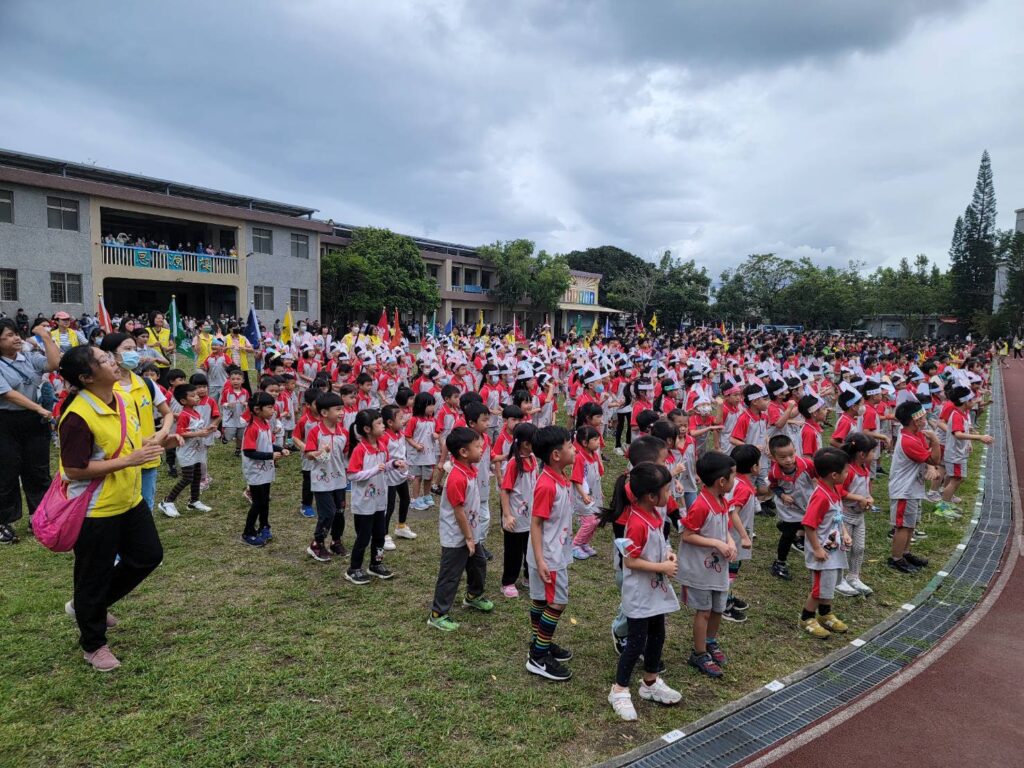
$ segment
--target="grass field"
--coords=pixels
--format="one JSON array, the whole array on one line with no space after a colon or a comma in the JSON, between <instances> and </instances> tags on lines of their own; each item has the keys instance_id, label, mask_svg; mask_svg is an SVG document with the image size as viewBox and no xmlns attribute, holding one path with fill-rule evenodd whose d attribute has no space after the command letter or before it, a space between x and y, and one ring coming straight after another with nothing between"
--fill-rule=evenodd
<instances>
[{"instance_id":1,"label":"grass field","mask_svg":"<svg viewBox=\"0 0 1024 768\"><path fill-rule=\"evenodd\" d=\"M435 510L409 514L417 541L397 540L398 550L386 555L396 579L358 587L343 580L343 563L318 564L304 554L314 523L298 514L300 490L298 458L284 460L272 493L273 543L258 551L239 542L246 506L240 469L230 447L217 445L211 452L212 487L203 498L215 511L155 518L165 549L165 563L132 595L114 608L122 624L110 633L110 645L124 665L111 675L98 675L82 662L74 623L62 613L71 585L71 556L48 553L31 540L0 550L3 572L0 621L6 654L0 676L0 766L484 766L580 766L620 753L701 716L836 649L852 636L820 641L801 635L797 619L809 585L798 553L791 559L794 581L783 583L768 575L777 536L772 519L758 516L753 562L745 565L735 591L751 603L748 623L724 625L720 640L731 658L722 681L704 679L684 664L690 649L690 612L685 608L669 618L665 680L685 694L680 705L664 709L635 699L640 720L623 724L605 701L616 667L608 628L619 601L611 570L611 530L600 530L594 542L602 556L572 566L570 602L555 639L575 650L570 683L547 683L526 672L527 600L506 600L498 594L501 535L492 529L489 545L497 556L487 577L488 593L498 605L491 616L455 609L462 628L448 635L425 627L439 556ZM882 477L873 489L884 514L868 514L868 561L862 578L877 591L871 598L837 598L836 611L858 634L890 614L928 581L962 536L963 526L924 516L929 538L914 549L932 558L932 566L914 577L895 574L883 565L888 552L886 482ZM962 488L967 510L971 510L980 450L972 456L972 480ZM606 495L623 462L609 449ZM162 468L157 500L170 485Z\"/></svg>"}]
</instances>

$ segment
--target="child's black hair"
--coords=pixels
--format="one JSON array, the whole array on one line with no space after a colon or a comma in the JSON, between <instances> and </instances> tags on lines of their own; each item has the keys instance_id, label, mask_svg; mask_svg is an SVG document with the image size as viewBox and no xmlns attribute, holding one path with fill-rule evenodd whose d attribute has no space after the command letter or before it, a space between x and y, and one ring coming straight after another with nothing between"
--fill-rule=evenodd
<instances>
[{"instance_id":1,"label":"child's black hair","mask_svg":"<svg viewBox=\"0 0 1024 768\"><path fill-rule=\"evenodd\" d=\"M524 413L520 407L513 405L506 405L502 410L502 419L524 419Z\"/></svg>"},{"instance_id":2,"label":"child's black hair","mask_svg":"<svg viewBox=\"0 0 1024 768\"><path fill-rule=\"evenodd\" d=\"M474 391L469 391L461 394L459 401L459 408L465 412L467 406L471 403L482 403L482 399L478 392ZM397 396L396 401L397 403Z\"/></svg>"},{"instance_id":3,"label":"child's black hair","mask_svg":"<svg viewBox=\"0 0 1024 768\"><path fill-rule=\"evenodd\" d=\"M249 411L252 413L258 408L268 406L274 406L275 402L273 397L264 391L258 391L250 397L248 404Z\"/></svg>"},{"instance_id":4,"label":"child's black hair","mask_svg":"<svg viewBox=\"0 0 1024 768\"><path fill-rule=\"evenodd\" d=\"M637 416L637 427L640 432L648 432L654 423L658 421L660 417L654 410L642 410Z\"/></svg>"},{"instance_id":5,"label":"child's black hair","mask_svg":"<svg viewBox=\"0 0 1024 768\"><path fill-rule=\"evenodd\" d=\"M446 401L453 396L459 393L459 388L452 384L447 384L442 387L441 391L441 395L442 399Z\"/></svg>"},{"instance_id":6,"label":"child's black hair","mask_svg":"<svg viewBox=\"0 0 1024 768\"><path fill-rule=\"evenodd\" d=\"M366 383L372 383L373 378L369 373L362 372L355 378L355 383L357 387L362 385Z\"/></svg>"},{"instance_id":7,"label":"child's black hair","mask_svg":"<svg viewBox=\"0 0 1024 768\"><path fill-rule=\"evenodd\" d=\"M676 440L679 436L679 430L677 426L671 422L665 419L659 419L650 426L650 434L667 442Z\"/></svg>"},{"instance_id":8,"label":"child's black hair","mask_svg":"<svg viewBox=\"0 0 1024 768\"><path fill-rule=\"evenodd\" d=\"M367 438L366 430L372 427L373 423L378 419L382 418L380 410L374 409L365 409L358 412L354 420L349 429L349 438L346 448L346 454L351 457L353 450L358 442Z\"/></svg>"},{"instance_id":9,"label":"child's black hair","mask_svg":"<svg viewBox=\"0 0 1024 768\"><path fill-rule=\"evenodd\" d=\"M315 404L317 400L323 393L315 389L311 388L306 390L303 396L303 401L306 406Z\"/></svg>"},{"instance_id":10,"label":"child's black hair","mask_svg":"<svg viewBox=\"0 0 1024 768\"><path fill-rule=\"evenodd\" d=\"M317 411L322 413L327 409L333 407L342 407L343 403L339 395L330 393L316 393L320 395L315 400ZM307 394L311 391L315 392L315 390L307 390Z\"/></svg>"},{"instance_id":11,"label":"child's black hair","mask_svg":"<svg viewBox=\"0 0 1024 768\"><path fill-rule=\"evenodd\" d=\"M603 410L602 406L594 402L587 402L582 405L577 412L575 426L577 428L587 423L590 418L599 415L603 415Z\"/></svg>"},{"instance_id":12,"label":"child's black hair","mask_svg":"<svg viewBox=\"0 0 1024 768\"><path fill-rule=\"evenodd\" d=\"M244 379L244 373L240 367L234 364L232 364L226 368L226 375L229 377L236 374L241 375Z\"/></svg>"},{"instance_id":13,"label":"child's black hair","mask_svg":"<svg viewBox=\"0 0 1024 768\"><path fill-rule=\"evenodd\" d=\"M401 407L407 407L410 399L414 397L413 390L407 387L402 386L396 391L395 400L395 404Z\"/></svg>"},{"instance_id":14,"label":"child's black hair","mask_svg":"<svg viewBox=\"0 0 1024 768\"><path fill-rule=\"evenodd\" d=\"M894 415L901 425L908 426L913 422L915 414L922 409L921 403L912 401L905 401L896 407Z\"/></svg>"},{"instance_id":15,"label":"child's black hair","mask_svg":"<svg viewBox=\"0 0 1024 768\"><path fill-rule=\"evenodd\" d=\"M686 411L679 408L675 408L670 411L666 414L666 418L671 421L673 419L677 417L682 417L688 419L688 415Z\"/></svg>"},{"instance_id":16,"label":"child's black hair","mask_svg":"<svg viewBox=\"0 0 1024 768\"><path fill-rule=\"evenodd\" d=\"M469 401L462 409L467 426L476 422L481 416L490 415L489 410L482 402L476 401Z\"/></svg>"},{"instance_id":17,"label":"child's black hair","mask_svg":"<svg viewBox=\"0 0 1024 768\"><path fill-rule=\"evenodd\" d=\"M667 444L660 438L649 435L642 435L634 440L628 447L627 452L627 458L631 464L637 464L645 462L657 462L661 452L668 450Z\"/></svg>"},{"instance_id":18,"label":"child's black hair","mask_svg":"<svg viewBox=\"0 0 1024 768\"><path fill-rule=\"evenodd\" d=\"M174 387L173 396L176 402L183 404L188 395L196 390L197 386L192 383L188 383L184 384L180 384Z\"/></svg>"},{"instance_id":19,"label":"child's black hair","mask_svg":"<svg viewBox=\"0 0 1024 768\"><path fill-rule=\"evenodd\" d=\"M755 384L750 384L743 388L743 399L745 404L749 406L753 399L756 399L763 396L765 391L762 386Z\"/></svg>"},{"instance_id":20,"label":"child's black hair","mask_svg":"<svg viewBox=\"0 0 1024 768\"><path fill-rule=\"evenodd\" d=\"M823 478L828 475L842 471L850 463L850 457L845 451L832 447L825 447L816 452L813 457L813 461L816 474L819 478Z\"/></svg>"},{"instance_id":21,"label":"child's black hair","mask_svg":"<svg viewBox=\"0 0 1024 768\"><path fill-rule=\"evenodd\" d=\"M592 439L599 438L600 436L598 432L594 427L587 425L583 425L578 427L575 433L575 439L578 445L583 446Z\"/></svg>"},{"instance_id":22,"label":"child's black hair","mask_svg":"<svg viewBox=\"0 0 1024 768\"><path fill-rule=\"evenodd\" d=\"M275 376L267 374L260 377L258 384L258 390L265 391L267 387L279 383L278 378Z\"/></svg>"},{"instance_id":23,"label":"child's black hair","mask_svg":"<svg viewBox=\"0 0 1024 768\"><path fill-rule=\"evenodd\" d=\"M717 451L708 451L696 461L696 472L702 483L706 486L710 486L720 479L729 477L737 464L731 456Z\"/></svg>"},{"instance_id":24,"label":"child's black hair","mask_svg":"<svg viewBox=\"0 0 1024 768\"><path fill-rule=\"evenodd\" d=\"M840 448L849 456L851 460L859 453L865 453L869 454L874 451L878 444L877 439L869 435L858 432L854 432L849 434Z\"/></svg>"},{"instance_id":25,"label":"child's black hair","mask_svg":"<svg viewBox=\"0 0 1024 768\"><path fill-rule=\"evenodd\" d=\"M768 444L769 453L774 456L777 451L794 445L789 436L784 434L777 434L769 439Z\"/></svg>"},{"instance_id":26,"label":"child's black hair","mask_svg":"<svg viewBox=\"0 0 1024 768\"><path fill-rule=\"evenodd\" d=\"M208 380L205 374L197 372L193 373L189 379L189 383L196 386L208 386Z\"/></svg>"},{"instance_id":27,"label":"child's black hair","mask_svg":"<svg viewBox=\"0 0 1024 768\"><path fill-rule=\"evenodd\" d=\"M805 395L798 400L798 412L806 419L811 417L812 413L811 409L818 404L819 400L815 395Z\"/></svg>"},{"instance_id":28,"label":"child's black hair","mask_svg":"<svg viewBox=\"0 0 1024 768\"><path fill-rule=\"evenodd\" d=\"M618 519L630 504L629 496L631 492L636 500L647 494L655 494L672 481L671 474L667 468L653 462L645 461L637 464L627 473L623 473L617 479L612 494L609 506L601 510L599 517L599 525L603 526ZM630 492L625 489L628 483Z\"/></svg>"},{"instance_id":29,"label":"child's black hair","mask_svg":"<svg viewBox=\"0 0 1024 768\"><path fill-rule=\"evenodd\" d=\"M396 405L390 404L391 405L386 405L381 408L381 417L383 420L386 427L391 423L402 410Z\"/></svg>"},{"instance_id":30,"label":"child's black hair","mask_svg":"<svg viewBox=\"0 0 1024 768\"><path fill-rule=\"evenodd\" d=\"M418 417L426 417L426 409L436 404L434 396L429 393L423 392L419 392L415 397L412 408L412 415Z\"/></svg>"},{"instance_id":31,"label":"child's black hair","mask_svg":"<svg viewBox=\"0 0 1024 768\"><path fill-rule=\"evenodd\" d=\"M155 373L159 375L160 371L158 367L155 363L150 362L143 365L139 370L139 374L151 373Z\"/></svg>"},{"instance_id":32,"label":"child's black hair","mask_svg":"<svg viewBox=\"0 0 1024 768\"><path fill-rule=\"evenodd\" d=\"M515 427L512 433L512 440L509 447L508 458L516 463L517 472L521 474L523 471L523 462L520 453L520 448L522 444L527 443L533 444L535 438L538 430L531 422L522 422Z\"/></svg>"},{"instance_id":33,"label":"child's black hair","mask_svg":"<svg viewBox=\"0 0 1024 768\"><path fill-rule=\"evenodd\" d=\"M743 474L749 474L755 470L759 465L761 457L761 450L756 446L748 444L735 446L729 454L735 463L737 472Z\"/></svg>"},{"instance_id":34,"label":"child's black hair","mask_svg":"<svg viewBox=\"0 0 1024 768\"><path fill-rule=\"evenodd\" d=\"M473 430L467 427L454 427L445 440L446 447L450 455L457 459L460 458L459 452L470 445L474 442L482 439L480 435Z\"/></svg>"},{"instance_id":35,"label":"child's black hair","mask_svg":"<svg viewBox=\"0 0 1024 768\"><path fill-rule=\"evenodd\" d=\"M530 402L532 398L528 391L524 389L520 389L512 392L511 395L512 404L517 407L521 408L526 403Z\"/></svg>"},{"instance_id":36,"label":"child's black hair","mask_svg":"<svg viewBox=\"0 0 1024 768\"><path fill-rule=\"evenodd\" d=\"M351 383L345 383L340 386L338 394L340 396L357 395L358 391L357 387Z\"/></svg>"},{"instance_id":37,"label":"child's black hair","mask_svg":"<svg viewBox=\"0 0 1024 768\"><path fill-rule=\"evenodd\" d=\"M533 443L534 454L545 466L549 463L552 453L567 443L571 442L571 433L562 426L547 426L537 430Z\"/></svg>"},{"instance_id":38,"label":"child's black hair","mask_svg":"<svg viewBox=\"0 0 1024 768\"><path fill-rule=\"evenodd\" d=\"M187 381L187 375L182 369L172 368L167 370L166 375L166 380L168 383L176 379L182 379Z\"/></svg>"},{"instance_id":39,"label":"child's black hair","mask_svg":"<svg viewBox=\"0 0 1024 768\"><path fill-rule=\"evenodd\" d=\"M838 397L838 402L839 408L843 411L848 410L859 402L862 398L858 392L851 390L843 390Z\"/></svg>"}]
</instances>

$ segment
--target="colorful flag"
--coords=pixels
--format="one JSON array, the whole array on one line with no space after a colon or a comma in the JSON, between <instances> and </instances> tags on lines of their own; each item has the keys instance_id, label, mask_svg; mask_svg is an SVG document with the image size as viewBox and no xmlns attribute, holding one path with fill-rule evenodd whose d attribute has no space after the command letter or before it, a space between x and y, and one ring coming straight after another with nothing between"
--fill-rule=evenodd
<instances>
[{"instance_id":1,"label":"colorful flag","mask_svg":"<svg viewBox=\"0 0 1024 768\"><path fill-rule=\"evenodd\" d=\"M606 315L605 319L603 335L606 338L610 338L612 335L610 327L610 316Z\"/></svg>"},{"instance_id":2,"label":"colorful flag","mask_svg":"<svg viewBox=\"0 0 1024 768\"><path fill-rule=\"evenodd\" d=\"M724 321L720 321L720 327L719 329L723 336L726 334L726 330L725 326Z\"/></svg>"},{"instance_id":3,"label":"colorful flag","mask_svg":"<svg viewBox=\"0 0 1024 768\"><path fill-rule=\"evenodd\" d=\"M394 326L391 337L390 347L393 349L401 344L402 338L402 334L399 319L399 312L397 308L395 310Z\"/></svg>"},{"instance_id":4,"label":"colorful flag","mask_svg":"<svg viewBox=\"0 0 1024 768\"><path fill-rule=\"evenodd\" d=\"M390 331L385 307L383 310L377 325L378 335L385 343L390 339Z\"/></svg>"},{"instance_id":5,"label":"colorful flag","mask_svg":"<svg viewBox=\"0 0 1024 768\"><path fill-rule=\"evenodd\" d=\"M245 327L242 333L252 346L255 351L261 349L261 340L259 328L259 321L254 307L251 303L249 313Z\"/></svg>"},{"instance_id":6,"label":"colorful flag","mask_svg":"<svg viewBox=\"0 0 1024 768\"><path fill-rule=\"evenodd\" d=\"M593 324L586 338L585 345L588 349L590 347L599 330L598 318L596 312L595 314Z\"/></svg>"},{"instance_id":7,"label":"colorful flag","mask_svg":"<svg viewBox=\"0 0 1024 768\"><path fill-rule=\"evenodd\" d=\"M652 318L649 324L652 329L656 332L658 328L658 322L656 312L652 316Z\"/></svg>"},{"instance_id":8,"label":"colorful flag","mask_svg":"<svg viewBox=\"0 0 1024 768\"><path fill-rule=\"evenodd\" d=\"M436 338L438 334L436 319L436 310L434 310L432 314L432 318L430 328L430 335Z\"/></svg>"},{"instance_id":9,"label":"colorful flag","mask_svg":"<svg viewBox=\"0 0 1024 768\"><path fill-rule=\"evenodd\" d=\"M97 318L100 328L106 333L112 333L113 331L112 320L105 306L102 294L98 294L98 305Z\"/></svg>"},{"instance_id":10,"label":"colorful flag","mask_svg":"<svg viewBox=\"0 0 1024 768\"><path fill-rule=\"evenodd\" d=\"M195 361L195 352L192 347L191 340L186 333L177 309L175 295L172 294L171 302L166 317L168 321L171 335L175 345L176 351Z\"/></svg>"},{"instance_id":11,"label":"colorful flag","mask_svg":"<svg viewBox=\"0 0 1024 768\"><path fill-rule=\"evenodd\" d=\"M521 327L518 326L516 320L515 315L513 315L513 333L514 341L517 342L525 343L526 341L525 335Z\"/></svg>"},{"instance_id":12,"label":"colorful flag","mask_svg":"<svg viewBox=\"0 0 1024 768\"><path fill-rule=\"evenodd\" d=\"M575 331L577 338L581 337L583 333L582 326L582 321L581 316L578 312L577 314L575 326Z\"/></svg>"},{"instance_id":13,"label":"colorful flag","mask_svg":"<svg viewBox=\"0 0 1024 768\"><path fill-rule=\"evenodd\" d=\"M483 311L481 308L479 311L479 315L475 330L475 336L480 338L483 334L484 324L484 316Z\"/></svg>"},{"instance_id":14,"label":"colorful flag","mask_svg":"<svg viewBox=\"0 0 1024 768\"><path fill-rule=\"evenodd\" d=\"M290 306L287 306L281 329L280 339L283 344L290 344L293 337L293 331L294 323L290 308ZM257 326L257 334L258 332L258 324Z\"/></svg>"},{"instance_id":15,"label":"colorful flag","mask_svg":"<svg viewBox=\"0 0 1024 768\"><path fill-rule=\"evenodd\" d=\"M454 327L454 320L452 316L446 324L444 328L444 334L449 336L452 332Z\"/></svg>"}]
</instances>

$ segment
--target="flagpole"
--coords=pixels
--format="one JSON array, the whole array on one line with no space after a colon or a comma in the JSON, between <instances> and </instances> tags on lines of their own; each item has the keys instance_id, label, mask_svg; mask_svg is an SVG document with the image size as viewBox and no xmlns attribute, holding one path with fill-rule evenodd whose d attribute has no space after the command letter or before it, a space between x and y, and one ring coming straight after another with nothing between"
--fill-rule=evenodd
<instances>
[{"instance_id":1,"label":"flagpole","mask_svg":"<svg viewBox=\"0 0 1024 768\"><path fill-rule=\"evenodd\" d=\"M171 333L173 334L176 329L178 310L176 304L176 294L172 294L172 307L174 316L171 325ZM176 367L177 344L175 343L172 355L171 367Z\"/></svg>"}]
</instances>

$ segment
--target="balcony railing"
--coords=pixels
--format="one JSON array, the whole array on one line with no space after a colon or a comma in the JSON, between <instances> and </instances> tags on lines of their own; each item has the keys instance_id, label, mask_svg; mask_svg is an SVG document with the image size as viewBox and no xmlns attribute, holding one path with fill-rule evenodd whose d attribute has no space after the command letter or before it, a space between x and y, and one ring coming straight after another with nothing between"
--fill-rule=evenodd
<instances>
[{"instance_id":1,"label":"balcony railing","mask_svg":"<svg viewBox=\"0 0 1024 768\"><path fill-rule=\"evenodd\" d=\"M486 295L491 293L491 289L476 285L467 284L465 285L453 285L450 290L453 292L457 292L481 294L485 294Z\"/></svg>"},{"instance_id":2,"label":"balcony railing","mask_svg":"<svg viewBox=\"0 0 1024 768\"><path fill-rule=\"evenodd\" d=\"M206 274L238 275L238 258L148 248L136 246L102 244L103 265L151 269L159 269Z\"/></svg>"}]
</instances>

